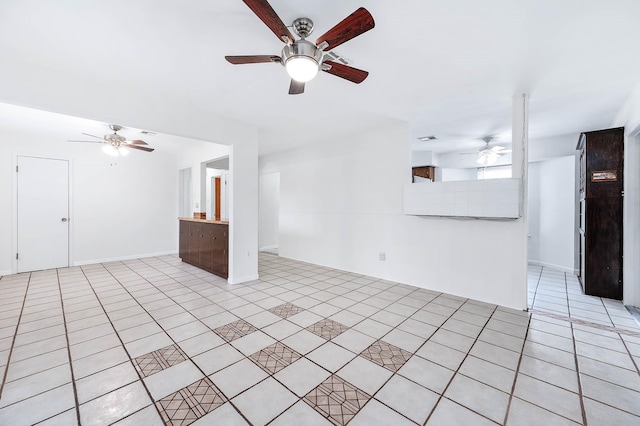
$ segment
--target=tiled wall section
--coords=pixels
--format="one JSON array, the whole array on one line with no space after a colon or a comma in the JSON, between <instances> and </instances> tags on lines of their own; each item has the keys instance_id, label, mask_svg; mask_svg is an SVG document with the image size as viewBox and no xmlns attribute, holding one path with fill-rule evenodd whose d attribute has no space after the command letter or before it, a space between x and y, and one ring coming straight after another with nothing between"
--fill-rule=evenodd
<instances>
[{"instance_id":1,"label":"tiled wall section","mask_svg":"<svg viewBox=\"0 0 640 426\"><path fill-rule=\"evenodd\" d=\"M492 179L490 180L440 182L425 182L405 185L404 196L404 213L412 215L464 217L509 218L518 218L520 214L520 179Z\"/></svg>"}]
</instances>

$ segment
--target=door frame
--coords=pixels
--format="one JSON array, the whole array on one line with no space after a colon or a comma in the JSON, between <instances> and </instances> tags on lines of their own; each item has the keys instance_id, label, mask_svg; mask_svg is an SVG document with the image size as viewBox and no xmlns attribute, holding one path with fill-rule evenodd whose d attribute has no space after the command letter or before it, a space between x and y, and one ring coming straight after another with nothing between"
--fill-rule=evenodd
<instances>
[{"instance_id":1,"label":"door frame","mask_svg":"<svg viewBox=\"0 0 640 426\"><path fill-rule=\"evenodd\" d=\"M639 165L635 162L640 156L640 124L633 128L625 129L624 164L623 225L626 233L623 237L623 304L631 306L640 307L640 267L637 262L640 257L640 243L637 238L640 233L640 208L640 176Z\"/></svg>"},{"instance_id":2,"label":"door frame","mask_svg":"<svg viewBox=\"0 0 640 426\"><path fill-rule=\"evenodd\" d=\"M74 203L73 200L73 159L68 157L61 157L50 155L27 153L14 153L12 160L12 228L11 274L16 274L18 270L18 263L15 254L18 250L18 205L17 201L18 197L18 176L16 172L18 164L18 157L28 157L53 160L58 160L67 161L69 169L68 190L68 210L69 214L68 239L68 261L69 267L74 266L74 226L75 218L73 210Z\"/></svg>"}]
</instances>

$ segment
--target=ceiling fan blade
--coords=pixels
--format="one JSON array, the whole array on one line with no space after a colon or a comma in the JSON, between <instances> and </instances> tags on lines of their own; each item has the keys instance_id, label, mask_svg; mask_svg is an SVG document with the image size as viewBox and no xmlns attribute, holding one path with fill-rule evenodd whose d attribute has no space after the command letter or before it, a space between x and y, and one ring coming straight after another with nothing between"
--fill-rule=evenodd
<instances>
[{"instance_id":1,"label":"ceiling fan blade","mask_svg":"<svg viewBox=\"0 0 640 426\"><path fill-rule=\"evenodd\" d=\"M94 141L76 140L67 140L67 142L73 142L90 143L95 143L99 144L106 143L105 141Z\"/></svg>"},{"instance_id":2,"label":"ceiling fan blade","mask_svg":"<svg viewBox=\"0 0 640 426\"><path fill-rule=\"evenodd\" d=\"M225 59L232 64L241 64L262 63L277 62L281 62L281 58L279 56L271 55L245 55L243 56L225 56Z\"/></svg>"},{"instance_id":3,"label":"ceiling fan blade","mask_svg":"<svg viewBox=\"0 0 640 426\"><path fill-rule=\"evenodd\" d=\"M331 61L325 61L322 65L327 64L331 66L331 68L325 70L323 67L323 71L329 73L358 84L365 80L369 73L365 71L335 62Z\"/></svg>"},{"instance_id":4,"label":"ceiling fan blade","mask_svg":"<svg viewBox=\"0 0 640 426\"><path fill-rule=\"evenodd\" d=\"M300 94L304 93L305 86L305 82L299 82L293 79L291 81L289 92L290 95Z\"/></svg>"},{"instance_id":5,"label":"ceiling fan blade","mask_svg":"<svg viewBox=\"0 0 640 426\"><path fill-rule=\"evenodd\" d=\"M148 145L145 141L139 140L127 140L124 142L128 145Z\"/></svg>"},{"instance_id":6,"label":"ceiling fan blade","mask_svg":"<svg viewBox=\"0 0 640 426\"><path fill-rule=\"evenodd\" d=\"M267 0L243 0L246 5L257 15L260 20L262 20L280 40L286 43L293 42L295 39L291 33L270 5Z\"/></svg>"},{"instance_id":7,"label":"ceiling fan blade","mask_svg":"<svg viewBox=\"0 0 640 426\"><path fill-rule=\"evenodd\" d=\"M129 148L141 150L143 151L150 152L155 151L153 150L155 149L142 146L136 145L128 145L127 143L127 147Z\"/></svg>"},{"instance_id":8,"label":"ceiling fan blade","mask_svg":"<svg viewBox=\"0 0 640 426\"><path fill-rule=\"evenodd\" d=\"M95 138L103 140L105 139L102 137L97 136L85 133L81 133L81 134Z\"/></svg>"},{"instance_id":9,"label":"ceiling fan blade","mask_svg":"<svg viewBox=\"0 0 640 426\"><path fill-rule=\"evenodd\" d=\"M328 51L340 45L341 44L354 38L375 27L375 23L373 17L366 9L361 7L316 40L316 44L318 46L324 42L328 43L328 47L323 50Z\"/></svg>"}]
</instances>

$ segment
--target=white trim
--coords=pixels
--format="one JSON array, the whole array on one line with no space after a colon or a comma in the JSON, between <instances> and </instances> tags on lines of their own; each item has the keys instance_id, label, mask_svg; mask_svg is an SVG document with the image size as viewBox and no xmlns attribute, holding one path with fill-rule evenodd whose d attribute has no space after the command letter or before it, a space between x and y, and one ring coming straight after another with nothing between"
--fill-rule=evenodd
<instances>
[{"instance_id":1,"label":"white trim","mask_svg":"<svg viewBox=\"0 0 640 426\"><path fill-rule=\"evenodd\" d=\"M528 264L538 266L540 266L552 269L563 272L572 274L577 276L578 272L576 269L569 267L554 264L546 262L532 260L528 260Z\"/></svg>"},{"instance_id":2,"label":"white trim","mask_svg":"<svg viewBox=\"0 0 640 426\"><path fill-rule=\"evenodd\" d=\"M623 304L631 306L640 306L640 268L637 264L637 260L640 256L640 245L636 239L640 232L640 226L637 220L640 215L640 182L637 159L640 155L640 124L634 128L625 128L624 153L624 186L623 209Z\"/></svg>"},{"instance_id":3,"label":"white trim","mask_svg":"<svg viewBox=\"0 0 640 426\"><path fill-rule=\"evenodd\" d=\"M277 245L270 245L268 246L264 246L259 248L259 251L263 251L268 250L277 249L280 247Z\"/></svg>"},{"instance_id":4,"label":"white trim","mask_svg":"<svg viewBox=\"0 0 640 426\"><path fill-rule=\"evenodd\" d=\"M11 270L11 274L16 274L18 269L17 260L14 254L18 252L18 238L17 231L18 211L17 198L18 184L16 168L18 165L18 156L63 161L68 161L68 210L69 216L68 239L68 260L67 267L73 265L74 253L74 224L75 220L73 208L74 204L73 199L73 159L69 157L59 157L48 155L21 153L14 153L12 160L12 207L11 205L12 213L12 233Z\"/></svg>"},{"instance_id":5,"label":"white trim","mask_svg":"<svg viewBox=\"0 0 640 426\"><path fill-rule=\"evenodd\" d=\"M240 284L245 282L254 281L259 279L259 274L254 274L256 275L253 275L242 277L238 279L234 279L230 278L227 280L228 284L232 285L236 284Z\"/></svg>"},{"instance_id":6,"label":"white trim","mask_svg":"<svg viewBox=\"0 0 640 426\"><path fill-rule=\"evenodd\" d=\"M106 263L126 260L130 260L142 258L146 258L177 254L175 250L170 251L162 252L132 255L124 256L120 256L111 258L97 259L81 261L74 262L73 266L80 266L94 264Z\"/></svg>"},{"instance_id":7,"label":"white trim","mask_svg":"<svg viewBox=\"0 0 640 426\"><path fill-rule=\"evenodd\" d=\"M14 273L10 270L6 270L4 271L0 271L0 276L11 275ZM2 282L0 280L0 286Z\"/></svg>"}]
</instances>

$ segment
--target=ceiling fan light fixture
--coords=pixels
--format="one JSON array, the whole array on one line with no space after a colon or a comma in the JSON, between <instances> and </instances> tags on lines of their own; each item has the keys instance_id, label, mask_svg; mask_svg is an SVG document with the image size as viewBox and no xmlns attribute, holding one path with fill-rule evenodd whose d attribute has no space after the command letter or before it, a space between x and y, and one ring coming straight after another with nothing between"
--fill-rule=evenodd
<instances>
[{"instance_id":1,"label":"ceiling fan light fixture","mask_svg":"<svg viewBox=\"0 0 640 426\"><path fill-rule=\"evenodd\" d=\"M312 59L304 56L297 56L288 60L285 66L288 74L293 79L299 82L307 82L315 78L318 73L318 63Z\"/></svg>"},{"instance_id":2,"label":"ceiling fan light fixture","mask_svg":"<svg viewBox=\"0 0 640 426\"><path fill-rule=\"evenodd\" d=\"M102 151L107 154L115 157L119 156L118 149L112 145L108 144L102 147Z\"/></svg>"},{"instance_id":3,"label":"ceiling fan light fixture","mask_svg":"<svg viewBox=\"0 0 640 426\"><path fill-rule=\"evenodd\" d=\"M299 40L292 44L285 46L282 52L283 63L290 77L294 80L300 82L307 82L312 80L318 74L322 57L322 51L311 43L305 40Z\"/></svg>"},{"instance_id":4,"label":"ceiling fan light fixture","mask_svg":"<svg viewBox=\"0 0 640 426\"><path fill-rule=\"evenodd\" d=\"M117 150L121 156L126 156L130 153L130 149L126 148L128 147L121 146L117 148Z\"/></svg>"}]
</instances>

